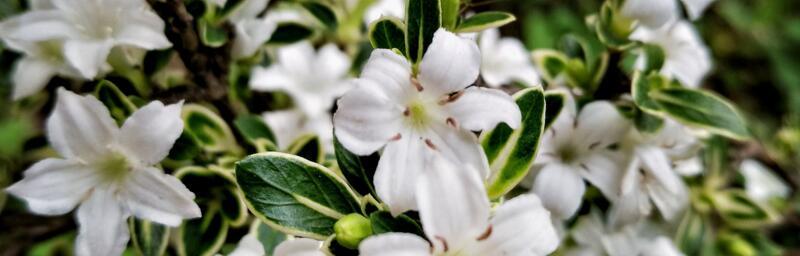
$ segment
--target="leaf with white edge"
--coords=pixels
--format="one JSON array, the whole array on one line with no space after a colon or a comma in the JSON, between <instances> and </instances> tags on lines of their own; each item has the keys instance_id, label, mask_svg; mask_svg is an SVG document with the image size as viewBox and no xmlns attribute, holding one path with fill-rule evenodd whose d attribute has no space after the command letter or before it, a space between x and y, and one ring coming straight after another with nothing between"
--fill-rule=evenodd
<instances>
[{"instance_id":1,"label":"leaf with white edge","mask_svg":"<svg viewBox=\"0 0 800 256\"><path fill-rule=\"evenodd\" d=\"M258 152L273 151L277 150L277 147L275 143L276 139L274 134L270 127L265 123L261 117L254 115L244 115L237 117L234 121L234 126L239 133L249 143L255 147Z\"/></svg>"},{"instance_id":2,"label":"leaf with white edge","mask_svg":"<svg viewBox=\"0 0 800 256\"><path fill-rule=\"evenodd\" d=\"M637 130L644 133L654 134L661 130L664 125L664 121L661 117L654 115L648 113L637 108L635 114L633 118L633 122Z\"/></svg>"},{"instance_id":3,"label":"leaf with white edge","mask_svg":"<svg viewBox=\"0 0 800 256\"><path fill-rule=\"evenodd\" d=\"M461 0L441 0L441 7L442 27L443 27L451 31L456 28L456 25L458 21L459 15L459 9Z\"/></svg>"},{"instance_id":4,"label":"leaf with white edge","mask_svg":"<svg viewBox=\"0 0 800 256\"><path fill-rule=\"evenodd\" d=\"M219 212L215 207L202 208L203 215L202 218L190 219L185 221L178 229L178 236L177 251L179 256L209 256L216 255L225 242L229 228L229 223Z\"/></svg>"},{"instance_id":5,"label":"leaf with white edge","mask_svg":"<svg viewBox=\"0 0 800 256\"><path fill-rule=\"evenodd\" d=\"M309 38L314 35L314 31L306 26L295 22L285 22L278 24L275 30L267 43L270 44L280 44L278 45L290 44L304 40Z\"/></svg>"},{"instance_id":6,"label":"leaf with white edge","mask_svg":"<svg viewBox=\"0 0 800 256\"><path fill-rule=\"evenodd\" d=\"M274 251L277 246L282 242L287 239L287 235L279 231L274 229L260 221L254 220L251 229L251 233L255 234L256 238L261 244L264 249L265 256L270 256L274 255Z\"/></svg>"},{"instance_id":7,"label":"leaf with white edge","mask_svg":"<svg viewBox=\"0 0 800 256\"><path fill-rule=\"evenodd\" d=\"M688 255L697 255L706 256L715 255L714 250L714 230L707 218L690 210L686 212L686 213L680 223L676 233L675 244L680 250Z\"/></svg>"},{"instance_id":8,"label":"leaf with white edge","mask_svg":"<svg viewBox=\"0 0 800 256\"><path fill-rule=\"evenodd\" d=\"M532 54L534 62L537 66L541 68L542 72L542 76L549 84L553 84L560 74L565 71L568 61L569 61L566 55L558 51L547 49L541 49L539 50L535 50Z\"/></svg>"},{"instance_id":9,"label":"leaf with white edge","mask_svg":"<svg viewBox=\"0 0 800 256\"><path fill-rule=\"evenodd\" d=\"M216 18L217 20L221 20L225 18L230 14L239 9L243 8L245 0L226 0L223 5L216 14ZM209 2L208 5L213 5L213 3Z\"/></svg>"},{"instance_id":10,"label":"leaf with white edge","mask_svg":"<svg viewBox=\"0 0 800 256\"><path fill-rule=\"evenodd\" d=\"M652 44L644 44L641 46L642 54L645 60L645 65L642 71L646 74L652 71L658 72L662 67L666 58L664 50L660 46Z\"/></svg>"},{"instance_id":11,"label":"leaf with white edge","mask_svg":"<svg viewBox=\"0 0 800 256\"><path fill-rule=\"evenodd\" d=\"M354 189L357 192L363 195L371 194L377 198L377 194L372 183L373 178L380 155L376 152L368 156L359 156L349 151L334 137L334 147L336 159L339 167L343 175Z\"/></svg>"},{"instance_id":12,"label":"leaf with white edge","mask_svg":"<svg viewBox=\"0 0 800 256\"><path fill-rule=\"evenodd\" d=\"M197 22L198 30L202 43L207 46L214 47L219 47L223 45L227 42L228 38L227 32L224 28L216 26L206 19L199 19Z\"/></svg>"},{"instance_id":13,"label":"leaf with white edge","mask_svg":"<svg viewBox=\"0 0 800 256\"><path fill-rule=\"evenodd\" d=\"M195 166L189 166L176 170L175 175L189 190L194 192L195 196L195 201L200 205L213 205L218 208L221 215L233 226L239 226L245 222L248 216L246 207L243 197L237 188L235 180L231 172L218 168L206 168Z\"/></svg>"},{"instance_id":14,"label":"leaf with white edge","mask_svg":"<svg viewBox=\"0 0 800 256\"><path fill-rule=\"evenodd\" d=\"M137 108L118 88L115 84L107 80L102 80L96 87L94 93L97 99L101 101L108 109L112 117L114 118L118 125L122 125L127 118L137 110Z\"/></svg>"},{"instance_id":15,"label":"leaf with white edge","mask_svg":"<svg viewBox=\"0 0 800 256\"><path fill-rule=\"evenodd\" d=\"M545 98L546 106L545 111L545 130L550 127L563 110L566 99L566 93L559 91L545 91Z\"/></svg>"},{"instance_id":16,"label":"leaf with white edge","mask_svg":"<svg viewBox=\"0 0 800 256\"><path fill-rule=\"evenodd\" d=\"M299 3L306 9L306 10L329 30L335 30L338 25L338 20L336 14L331 7L326 4L320 2L310 1L303 1Z\"/></svg>"},{"instance_id":17,"label":"leaf with white edge","mask_svg":"<svg viewBox=\"0 0 800 256\"><path fill-rule=\"evenodd\" d=\"M206 151L215 153L224 151L235 152L239 151L238 145L230 129L223 119L215 113L207 108L200 105L192 104L187 104L183 106L181 115L184 122L184 131L187 132L195 138L200 146Z\"/></svg>"},{"instance_id":18,"label":"leaf with white edge","mask_svg":"<svg viewBox=\"0 0 800 256\"><path fill-rule=\"evenodd\" d=\"M288 234L323 240L334 233L333 226L338 219L350 213L362 213L362 206L358 195L348 187L345 181L332 171L323 166L295 155L277 152L269 152L251 155L236 163L236 177L240 188L245 196L245 200L250 211L266 224L275 229Z\"/></svg>"},{"instance_id":19,"label":"leaf with white edge","mask_svg":"<svg viewBox=\"0 0 800 256\"><path fill-rule=\"evenodd\" d=\"M458 25L457 32L462 33L466 33L479 32L488 29L500 27L516 20L516 17L510 13L497 11L489 11L478 13L464 20Z\"/></svg>"},{"instance_id":20,"label":"leaf with white edge","mask_svg":"<svg viewBox=\"0 0 800 256\"><path fill-rule=\"evenodd\" d=\"M641 109L652 114L657 114L660 112L658 104L650 98L650 92L668 87L669 80L656 72L647 73L642 71L637 71L634 72L631 85L631 93L635 104Z\"/></svg>"},{"instance_id":21,"label":"leaf with white edge","mask_svg":"<svg viewBox=\"0 0 800 256\"><path fill-rule=\"evenodd\" d=\"M143 256L160 256L164 254L167 248L170 228L164 225L136 218L129 218L129 225L132 241L135 249Z\"/></svg>"},{"instance_id":22,"label":"leaf with white edge","mask_svg":"<svg viewBox=\"0 0 800 256\"><path fill-rule=\"evenodd\" d=\"M737 189L729 189L714 193L712 200L715 208L721 217L729 226L742 229L756 229L776 222L778 217L771 209L749 198L743 190Z\"/></svg>"},{"instance_id":23,"label":"leaf with white edge","mask_svg":"<svg viewBox=\"0 0 800 256\"><path fill-rule=\"evenodd\" d=\"M179 137L175 142L168 155L168 159L179 160L188 160L193 158L199 154L201 150L199 143L191 134L184 130Z\"/></svg>"},{"instance_id":24,"label":"leaf with white edge","mask_svg":"<svg viewBox=\"0 0 800 256\"><path fill-rule=\"evenodd\" d=\"M291 154L296 155L317 163L323 163L325 159L324 147L319 139L319 137L314 134L304 134L296 139L288 146L286 151Z\"/></svg>"},{"instance_id":25,"label":"leaf with white edge","mask_svg":"<svg viewBox=\"0 0 800 256\"><path fill-rule=\"evenodd\" d=\"M515 93L514 98L521 111L522 121L519 129L513 130L507 125L502 123L484 135L481 143L489 160L492 174L487 182L487 192L490 198L499 198L516 186L527 174L535 158L539 142L545 126L545 95L541 88L529 88Z\"/></svg>"},{"instance_id":26,"label":"leaf with white edge","mask_svg":"<svg viewBox=\"0 0 800 256\"><path fill-rule=\"evenodd\" d=\"M650 98L658 105L661 111L678 121L686 125L702 128L712 133L739 140L745 140L750 136L744 120L731 103L720 97L709 92L694 89L675 87L651 91L649 94Z\"/></svg>"},{"instance_id":27,"label":"leaf with white edge","mask_svg":"<svg viewBox=\"0 0 800 256\"><path fill-rule=\"evenodd\" d=\"M441 26L441 4L440 0L408 0L406 8L406 23L407 29L406 38L406 56L408 56L412 63L416 63L421 60L425 52L432 41L434 34Z\"/></svg>"},{"instance_id":28,"label":"leaf with white edge","mask_svg":"<svg viewBox=\"0 0 800 256\"><path fill-rule=\"evenodd\" d=\"M593 23L594 28L600 41L612 48L619 49L624 49L633 45L633 42L628 39L633 30L633 21L626 18L616 12L611 1L606 1L602 6L599 14L591 20Z\"/></svg>"},{"instance_id":29,"label":"leaf with white edge","mask_svg":"<svg viewBox=\"0 0 800 256\"><path fill-rule=\"evenodd\" d=\"M416 234L424 238L424 234L419 224L411 218L404 214L401 214L396 217L393 217L390 212L382 211L378 211L370 214L369 217L373 232L375 235L384 233L397 232Z\"/></svg>"},{"instance_id":30,"label":"leaf with white edge","mask_svg":"<svg viewBox=\"0 0 800 256\"><path fill-rule=\"evenodd\" d=\"M376 49L397 49L401 52L405 53L405 26L402 21L394 17L388 16L390 17L384 17L371 23L369 29L369 37L371 45Z\"/></svg>"}]
</instances>

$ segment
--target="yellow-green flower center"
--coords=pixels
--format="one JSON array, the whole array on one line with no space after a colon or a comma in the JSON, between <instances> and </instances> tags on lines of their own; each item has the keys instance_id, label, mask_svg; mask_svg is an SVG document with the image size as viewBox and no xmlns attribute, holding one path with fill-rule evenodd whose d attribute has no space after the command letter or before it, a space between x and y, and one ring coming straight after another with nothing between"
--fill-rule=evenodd
<instances>
[{"instance_id":1,"label":"yellow-green flower center","mask_svg":"<svg viewBox=\"0 0 800 256\"><path fill-rule=\"evenodd\" d=\"M106 181L112 182L121 180L130 172L132 167L125 156L117 152L113 152L108 155L105 159L97 163L96 166L97 170L100 171L103 178Z\"/></svg>"},{"instance_id":2,"label":"yellow-green flower center","mask_svg":"<svg viewBox=\"0 0 800 256\"><path fill-rule=\"evenodd\" d=\"M414 129L421 130L425 128L429 119L428 113L427 113L424 105L421 101L417 100L412 102L408 105L406 110L404 114L406 117L406 121L408 126Z\"/></svg>"}]
</instances>

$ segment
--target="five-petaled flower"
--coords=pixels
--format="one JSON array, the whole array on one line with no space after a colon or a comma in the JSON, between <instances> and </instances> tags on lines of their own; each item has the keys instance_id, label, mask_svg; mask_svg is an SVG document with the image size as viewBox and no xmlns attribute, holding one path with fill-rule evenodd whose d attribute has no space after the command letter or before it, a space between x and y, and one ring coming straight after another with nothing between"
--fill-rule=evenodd
<instances>
[{"instance_id":1,"label":"five-petaled flower","mask_svg":"<svg viewBox=\"0 0 800 256\"><path fill-rule=\"evenodd\" d=\"M152 102L135 112L119 128L112 118L107 108L93 96L80 96L61 88L52 114L47 121L47 133L52 146L65 159L49 158L38 162L25 171L23 179L5 190L26 201L30 210L38 214L51 215L66 214L78 205L77 218L79 225L79 233L76 243L76 252L80 255L120 255L125 248L129 238L127 218L131 215L144 219L171 226L177 226L186 218L201 217L200 209L194 201L194 195L176 178L153 166L167 156L174 142L183 131L183 123L180 117L181 103L166 106L157 101Z\"/></svg>"},{"instance_id":2,"label":"five-petaled flower","mask_svg":"<svg viewBox=\"0 0 800 256\"><path fill-rule=\"evenodd\" d=\"M481 71L481 76L487 84L492 87L497 87L514 82L521 82L527 86L539 86L540 80L538 73L535 69L531 59L531 55L522 43L517 38L505 37L501 38L499 30L495 28L486 30L480 33L478 40L482 56Z\"/></svg>"},{"instance_id":3,"label":"five-petaled flower","mask_svg":"<svg viewBox=\"0 0 800 256\"><path fill-rule=\"evenodd\" d=\"M359 247L361 256L393 255L545 255L555 250L559 243L559 239L551 222L549 213L534 194L522 195L504 202L491 214L491 206L481 179L476 172L465 172L461 169L473 168L467 165L457 166L441 156L433 155L431 161L432 170L424 173L418 178L416 195L419 206L419 214L427 240L415 235L406 233L389 233L372 236L361 242Z\"/></svg>"},{"instance_id":4,"label":"five-petaled flower","mask_svg":"<svg viewBox=\"0 0 800 256\"><path fill-rule=\"evenodd\" d=\"M630 35L630 39L656 45L662 49L664 53L664 63L659 72L668 77L677 79L684 86L695 88L699 87L702 80L711 70L712 66L712 62L709 50L690 22L682 20L656 29L652 29L647 27L639 27ZM637 61L637 67L641 68L645 66L646 58L643 54Z\"/></svg>"},{"instance_id":5,"label":"five-petaled flower","mask_svg":"<svg viewBox=\"0 0 800 256\"><path fill-rule=\"evenodd\" d=\"M485 178L489 173L487 159L475 136L471 131L492 129L501 121L512 127L518 127L522 115L510 95L498 90L474 87L469 87L478 77L481 55L474 41L460 37L441 28L436 33L420 64L418 73L412 72L412 66L406 58L390 50L380 49L373 51L354 89L346 93L338 102L338 109L334 116L335 135L348 150L363 156L376 151L385 145L374 176L374 182L379 197L389 206L392 213L396 215L405 211L415 209L414 180L426 168L425 147L434 149L450 160L470 166Z\"/></svg>"}]
</instances>

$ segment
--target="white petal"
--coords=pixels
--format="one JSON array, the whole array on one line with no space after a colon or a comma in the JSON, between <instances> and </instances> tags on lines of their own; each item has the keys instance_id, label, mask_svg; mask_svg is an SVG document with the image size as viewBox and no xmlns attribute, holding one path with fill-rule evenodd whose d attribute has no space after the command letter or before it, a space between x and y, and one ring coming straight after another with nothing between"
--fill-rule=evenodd
<instances>
[{"instance_id":1,"label":"white petal","mask_svg":"<svg viewBox=\"0 0 800 256\"><path fill-rule=\"evenodd\" d=\"M200 207L194 202L194 194L179 180L173 176L165 174L161 170L151 167L134 169L129 173L124 182L121 193L132 214L137 217L170 226L176 226L180 224L183 219L201 217Z\"/></svg>"},{"instance_id":2,"label":"white petal","mask_svg":"<svg viewBox=\"0 0 800 256\"><path fill-rule=\"evenodd\" d=\"M631 39L654 44L660 46L666 54L664 64L661 69L661 73L669 77L674 77L684 85L690 87L699 87L702 80L708 73L711 70L712 62L708 48L695 30L693 25L686 21L681 20L664 26L657 29L653 29L645 27L638 27L630 36ZM637 59L637 68L644 67L644 58Z\"/></svg>"},{"instance_id":3,"label":"white petal","mask_svg":"<svg viewBox=\"0 0 800 256\"><path fill-rule=\"evenodd\" d=\"M491 222L492 230L489 236L486 240L481 242L481 246L485 248L486 250L484 255L513 255L520 252L531 252L535 255L546 255L553 252L557 247L559 243L559 238L550 220L550 213L543 207L539 198L531 194L521 195L503 203L495 212Z\"/></svg>"},{"instance_id":4,"label":"white petal","mask_svg":"<svg viewBox=\"0 0 800 256\"><path fill-rule=\"evenodd\" d=\"M252 71L251 78L249 84L251 89L259 91L266 91L287 90L287 88L295 87L296 83L293 77L291 77L289 73L284 71L279 65L273 65L267 68L255 67Z\"/></svg>"},{"instance_id":5,"label":"white petal","mask_svg":"<svg viewBox=\"0 0 800 256\"><path fill-rule=\"evenodd\" d=\"M415 235L404 233L387 233L368 237L359 244L359 251L361 256L418 256L431 255L430 250L430 244L425 240Z\"/></svg>"},{"instance_id":6,"label":"white petal","mask_svg":"<svg viewBox=\"0 0 800 256\"><path fill-rule=\"evenodd\" d=\"M630 18L636 19L642 24L651 28L656 28L660 27L677 16L678 7L677 5L677 1L673 0L661 0L657 1L645 0L626 0L622 7L621 14Z\"/></svg>"},{"instance_id":7,"label":"white petal","mask_svg":"<svg viewBox=\"0 0 800 256\"><path fill-rule=\"evenodd\" d=\"M129 239L129 234L127 220L128 214L114 197L113 192L110 188L94 189L91 195L79 208L77 212L77 218L79 227L79 231L76 241L76 255L121 255L126 246Z\"/></svg>"},{"instance_id":8,"label":"white petal","mask_svg":"<svg viewBox=\"0 0 800 256\"><path fill-rule=\"evenodd\" d=\"M265 254L264 247L258 239L255 234L249 233L242 238L235 249L226 256L264 256Z\"/></svg>"},{"instance_id":9,"label":"white petal","mask_svg":"<svg viewBox=\"0 0 800 256\"><path fill-rule=\"evenodd\" d=\"M429 132L423 136L431 141L427 142L431 146L449 161L470 167L470 170L478 172L481 178L484 179L488 177L490 172L488 161L484 152L477 139L476 135L463 129L457 129L442 123L433 123Z\"/></svg>"},{"instance_id":10,"label":"white petal","mask_svg":"<svg viewBox=\"0 0 800 256\"><path fill-rule=\"evenodd\" d=\"M268 4L270 0L245 0L240 6L231 13L228 16L231 21L236 22L257 17L261 13L262 13Z\"/></svg>"},{"instance_id":11,"label":"white petal","mask_svg":"<svg viewBox=\"0 0 800 256\"><path fill-rule=\"evenodd\" d=\"M302 41L297 43L279 48L276 53L276 57L277 63L293 76L314 76L316 71L312 69L315 60L315 50L309 41Z\"/></svg>"},{"instance_id":12,"label":"white petal","mask_svg":"<svg viewBox=\"0 0 800 256\"><path fill-rule=\"evenodd\" d=\"M268 22L264 19L247 19L235 23L236 36L232 50L233 54L236 58L241 58L253 55L263 44L267 42L277 27L277 23ZM250 0L246 2L258 2Z\"/></svg>"},{"instance_id":13,"label":"white petal","mask_svg":"<svg viewBox=\"0 0 800 256\"><path fill-rule=\"evenodd\" d=\"M91 95L81 96L59 87L56 105L47 122L47 133L51 144L64 158L75 158L90 162L101 158L107 154L109 149L107 145L111 143L117 135L119 131L107 108L98 100Z\"/></svg>"},{"instance_id":14,"label":"white petal","mask_svg":"<svg viewBox=\"0 0 800 256\"><path fill-rule=\"evenodd\" d=\"M338 108L333 118L335 133L340 142L349 150L360 155L365 155L374 152L384 145L401 131L403 115L402 111L392 100L382 93L379 85L368 80L360 79L357 87L345 94L338 102Z\"/></svg>"},{"instance_id":15,"label":"white petal","mask_svg":"<svg viewBox=\"0 0 800 256\"><path fill-rule=\"evenodd\" d=\"M682 184L682 182L675 172L672 170L670 161L664 152L658 148L650 146L641 145L635 148L635 153L642 163L642 167L646 172L648 176L652 176L655 180L653 181L660 184L671 193L677 193Z\"/></svg>"},{"instance_id":16,"label":"white petal","mask_svg":"<svg viewBox=\"0 0 800 256\"><path fill-rule=\"evenodd\" d=\"M117 42L124 44L136 46L148 50L168 48L171 44L164 34L164 23L162 19L154 13L147 11L137 11L131 10L122 18L126 21L122 23L116 28L114 37Z\"/></svg>"},{"instance_id":17,"label":"white petal","mask_svg":"<svg viewBox=\"0 0 800 256\"><path fill-rule=\"evenodd\" d=\"M628 129L630 122L621 115L611 102L604 101L595 101L583 107L577 117L575 127L574 140L580 142L584 150L589 149L601 149L618 142Z\"/></svg>"},{"instance_id":18,"label":"white petal","mask_svg":"<svg viewBox=\"0 0 800 256\"><path fill-rule=\"evenodd\" d=\"M673 220L680 215L683 209L685 209L689 201L687 188L682 183L677 187L677 191L673 192L668 190L661 184L648 184L646 187L651 200L659 210L662 216L667 220Z\"/></svg>"},{"instance_id":19,"label":"white petal","mask_svg":"<svg viewBox=\"0 0 800 256\"><path fill-rule=\"evenodd\" d=\"M320 241L315 240L306 238L297 238L290 240L286 240L282 242L275 248L274 255L277 256L326 256L320 249L323 243Z\"/></svg>"},{"instance_id":20,"label":"white petal","mask_svg":"<svg viewBox=\"0 0 800 256\"><path fill-rule=\"evenodd\" d=\"M335 81L345 77L351 65L351 61L347 54L343 52L333 43L328 43L320 48L317 53L316 61L315 62L316 68L315 72L319 72L319 76Z\"/></svg>"},{"instance_id":21,"label":"white petal","mask_svg":"<svg viewBox=\"0 0 800 256\"><path fill-rule=\"evenodd\" d=\"M419 214L423 229L437 251L445 251L449 248L454 249L462 248L472 243L489 228L489 201L481 179L470 167L462 164L456 165L445 158L437 155L432 155L431 164L423 173L417 184L416 196L419 207Z\"/></svg>"},{"instance_id":22,"label":"white petal","mask_svg":"<svg viewBox=\"0 0 800 256\"><path fill-rule=\"evenodd\" d=\"M375 85L380 86L380 90L386 98L390 99L396 102L403 102L402 99L413 93L414 87L411 82L411 67L406 58L397 54L390 50L382 49L375 49L371 54L361 73L361 80L371 80Z\"/></svg>"},{"instance_id":23,"label":"white petal","mask_svg":"<svg viewBox=\"0 0 800 256\"><path fill-rule=\"evenodd\" d=\"M482 56L481 69L481 75L483 79L489 86L496 87L515 81L519 81L529 86L537 86L540 82L539 77L532 64L530 54L518 39L510 37L499 39L499 29L494 28L482 32L480 36L479 43Z\"/></svg>"},{"instance_id":24,"label":"white petal","mask_svg":"<svg viewBox=\"0 0 800 256\"><path fill-rule=\"evenodd\" d=\"M673 161L674 167L674 171L683 176L692 177L697 175L703 172L704 168L701 158L698 156L696 156L688 159Z\"/></svg>"},{"instance_id":25,"label":"white petal","mask_svg":"<svg viewBox=\"0 0 800 256\"><path fill-rule=\"evenodd\" d=\"M572 238L580 245L585 247L589 247L596 250L602 250L603 245L600 239L606 232L602 218L598 212L592 211L590 214L582 216L576 221L575 225L571 231Z\"/></svg>"},{"instance_id":26,"label":"white petal","mask_svg":"<svg viewBox=\"0 0 800 256\"><path fill-rule=\"evenodd\" d=\"M384 16L389 16L399 18L400 20L404 19L405 13L405 1L401 0L380 0L373 3L367 10L364 16L365 25L368 25L372 22Z\"/></svg>"},{"instance_id":27,"label":"white petal","mask_svg":"<svg viewBox=\"0 0 800 256\"><path fill-rule=\"evenodd\" d=\"M682 0L687 10L690 19L694 20L699 18L707 7L713 2L716 0Z\"/></svg>"},{"instance_id":28,"label":"white petal","mask_svg":"<svg viewBox=\"0 0 800 256\"><path fill-rule=\"evenodd\" d=\"M49 63L45 61L28 57L24 57L17 62L14 69L13 78L14 87L13 94L13 99L17 100L34 94L43 89L54 75L56 69Z\"/></svg>"},{"instance_id":29,"label":"white petal","mask_svg":"<svg viewBox=\"0 0 800 256\"><path fill-rule=\"evenodd\" d=\"M155 164L159 162L167 156L175 141L180 136L184 125L180 115L183 102L172 104L166 106L159 101L153 101L135 112L124 122L119 135L118 142L128 156L140 160L143 166L147 166Z\"/></svg>"},{"instance_id":30,"label":"white petal","mask_svg":"<svg viewBox=\"0 0 800 256\"><path fill-rule=\"evenodd\" d=\"M675 245L670 239L664 236L659 236L641 245L642 256L680 256L684 255Z\"/></svg>"},{"instance_id":31,"label":"white petal","mask_svg":"<svg viewBox=\"0 0 800 256\"><path fill-rule=\"evenodd\" d=\"M649 215L652 210L652 205L646 192L637 187L633 192L624 194L615 201L613 203L610 212L610 225L614 227L618 227L637 222L644 217Z\"/></svg>"},{"instance_id":32,"label":"white petal","mask_svg":"<svg viewBox=\"0 0 800 256\"><path fill-rule=\"evenodd\" d=\"M468 39L462 38L455 34L441 28L435 32L431 43L424 55L419 67L419 72L418 77L421 84L426 90L431 90L435 96L442 95L461 90L475 82L479 73L481 59L480 52L475 42Z\"/></svg>"},{"instance_id":33,"label":"white petal","mask_svg":"<svg viewBox=\"0 0 800 256\"><path fill-rule=\"evenodd\" d=\"M55 39L64 39L72 37L79 34L68 20L64 17L63 13L56 10L38 10L24 13L21 15L10 18L0 23L0 32L6 37L10 39L26 41L41 41Z\"/></svg>"},{"instance_id":34,"label":"white petal","mask_svg":"<svg viewBox=\"0 0 800 256\"><path fill-rule=\"evenodd\" d=\"M545 206L554 216L562 219L566 219L574 215L580 206L585 189L585 185L582 178L578 174L578 170L574 170L573 168L556 163L552 163L545 166L536 177L532 190L535 194L539 196Z\"/></svg>"},{"instance_id":35,"label":"white petal","mask_svg":"<svg viewBox=\"0 0 800 256\"><path fill-rule=\"evenodd\" d=\"M388 205L391 212L395 216L408 210L417 210L417 205L415 195L416 184L420 173L428 168L426 155L431 153L429 149L425 146L423 141L412 133L405 133L399 140L388 143L382 154L375 171L374 180L375 188L379 198Z\"/></svg>"},{"instance_id":36,"label":"white petal","mask_svg":"<svg viewBox=\"0 0 800 256\"><path fill-rule=\"evenodd\" d=\"M774 174L772 170L755 160L751 159L746 159L741 163L739 172L744 176L746 192L748 196L755 200L765 202L774 197L781 198L787 198L790 193L790 189L785 182L781 180L778 176Z\"/></svg>"},{"instance_id":37,"label":"white petal","mask_svg":"<svg viewBox=\"0 0 800 256\"><path fill-rule=\"evenodd\" d=\"M619 193L620 183L623 173L624 172L610 152L595 152L583 159L582 158L581 174L584 178L601 191L606 198L613 200Z\"/></svg>"},{"instance_id":38,"label":"white petal","mask_svg":"<svg viewBox=\"0 0 800 256\"><path fill-rule=\"evenodd\" d=\"M304 113L297 109L288 109L286 110L268 111L263 113L262 116L276 137L279 148L286 148L299 136L309 131L306 127L307 119Z\"/></svg>"},{"instance_id":39,"label":"white petal","mask_svg":"<svg viewBox=\"0 0 800 256\"><path fill-rule=\"evenodd\" d=\"M460 127L473 131L490 130L494 128L499 122L503 122L515 129L520 126L521 116L520 110L512 97L506 93L500 90L475 87L471 87L463 91L465 92L454 102L446 104L445 108L449 115L455 119Z\"/></svg>"},{"instance_id":40,"label":"white petal","mask_svg":"<svg viewBox=\"0 0 800 256\"><path fill-rule=\"evenodd\" d=\"M45 215L57 215L66 213L70 211L81 201L86 197L88 192L100 181L96 171L73 160L65 160L52 158L48 158L36 163L24 172L24 178L7 188L6 191L26 201L28 206L32 212Z\"/></svg>"},{"instance_id":41,"label":"white petal","mask_svg":"<svg viewBox=\"0 0 800 256\"><path fill-rule=\"evenodd\" d=\"M79 71L84 78L90 79L94 79L106 64L106 60L113 46L112 40L106 39L102 40L69 40L64 43L64 53L65 57L70 64Z\"/></svg>"}]
</instances>

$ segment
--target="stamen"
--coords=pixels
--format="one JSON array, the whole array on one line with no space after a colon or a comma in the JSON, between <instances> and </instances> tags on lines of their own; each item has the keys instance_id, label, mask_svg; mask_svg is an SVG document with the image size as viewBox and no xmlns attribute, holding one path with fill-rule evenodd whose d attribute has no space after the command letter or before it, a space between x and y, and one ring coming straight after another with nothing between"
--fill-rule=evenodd
<instances>
[{"instance_id":1,"label":"stamen","mask_svg":"<svg viewBox=\"0 0 800 256\"><path fill-rule=\"evenodd\" d=\"M403 112L404 117L405 116L409 116L410 114L410 110L407 106Z\"/></svg>"},{"instance_id":2,"label":"stamen","mask_svg":"<svg viewBox=\"0 0 800 256\"><path fill-rule=\"evenodd\" d=\"M446 123L454 128L458 128L458 126L454 118L450 117L449 116L446 120Z\"/></svg>"},{"instance_id":3,"label":"stamen","mask_svg":"<svg viewBox=\"0 0 800 256\"><path fill-rule=\"evenodd\" d=\"M411 77L411 79L410 79L412 84L416 89L419 92L423 91L424 88L422 86L419 82L416 77Z\"/></svg>"},{"instance_id":4,"label":"stamen","mask_svg":"<svg viewBox=\"0 0 800 256\"><path fill-rule=\"evenodd\" d=\"M391 140L389 141L397 141L401 139L402 137L403 136L399 133L398 133L389 139Z\"/></svg>"},{"instance_id":5,"label":"stamen","mask_svg":"<svg viewBox=\"0 0 800 256\"><path fill-rule=\"evenodd\" d=\"M425 142L428 147L434 150L437 150L437 148L430 139L425 139Z\"/></svg>"},{"instance_id":6,"label":"stamen","mask_svg":"<svg viewBox=\"0 0 800 256\"><path fill-rule=\"evenodd\" d=\"M487 239L492 233L493 229L492 225L489 225L487 229L484 232L484 233L477 237L477 241L481 241Z\"/></svg>"},{"instance_id":7,"label":"stamen","mask_svg":"<svg viewBox=\"0 0 800 256\"><path fill-rule=\"evenodd\" d=\"M461 90L448 95L444 98L439 101L438 104L441 105L445 105L445 104L453 102L459 99L464 93L464 92L465 91Z\"/></svg>"},{"instance_id":8,"label":"stamen","mask_svg":"<svg viewBox=\"0 0 800 256\"><path fill-rule=\"evenodd\" d=\"M443 244L443 248L444 252L447 252L449 249L447 241L442 237L440 236L435 236L434 238L438 240Z\"/></svg>"}]
</instances>

